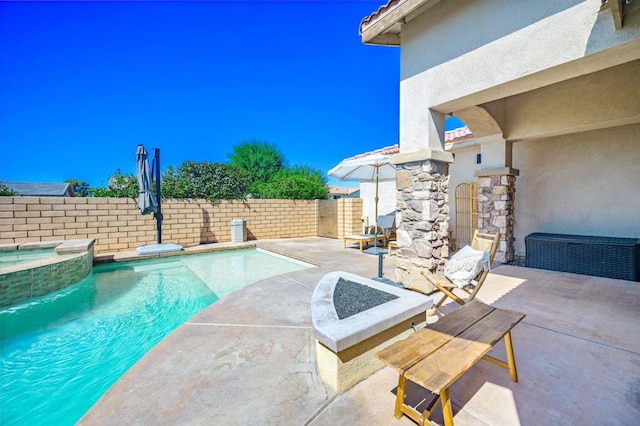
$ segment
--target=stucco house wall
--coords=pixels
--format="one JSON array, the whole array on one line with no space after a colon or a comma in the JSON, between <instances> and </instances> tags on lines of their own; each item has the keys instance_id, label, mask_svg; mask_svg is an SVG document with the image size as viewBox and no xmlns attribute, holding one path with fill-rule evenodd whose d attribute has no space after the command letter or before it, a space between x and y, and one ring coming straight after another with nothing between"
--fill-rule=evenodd
<instances>
[{"instance_id":1,"label":"stucco house wall","mask_svg":"<svg viewBox=\"0 0 640 426\"><path fill-rule=\"evenodd\" d=\"M543 232L622 237L640 237L640 124L632 125L514 144L514 166L522 171L516 183L516 253L525 254L524 237L533 232ZM611 140L615 141L615 149L611 148Z\"/></svg>"},{"instance_id":2,"label":"stucco house wall","mask_svg":"<svg viewBox=\"0 0 640 426\"><path fill-rule=\"evenodd\" d=\"M636 60L512 97L506 100L506 120L509 124L507 134L515 140L513 148L513 166L521 171L516 184L516 253L525 253L524 237L531 232L544 232L629 237L640 237L640 220L636 214L640 201L640 128L638 124L625 124L640 122L640 61Z\"/></svg>"},{"instance_id":3,"label":"stucco house wall","mask_svg":"<svg viewBox=\"0 0 640 426\"><path fill-rule=\"evenodd\" d=\"M626 124L640 122L640 60L630 62L486 104L488 111L503 109L504 131L507 138L513 140L512 166L521 173L516 181L515 212L515 235L516 255L525 255L524 237L533 232L546 232L627 237L640 237L640 220L636 214L640 200L640 130L637 124ZM469 140L452 149L456 158L450 169L451 177L450 206L453 229L455 217L454 189L457 182L468 180L470 175L483 168L486 164L475 165L475 154L485 152L487 147L474 140Z\"/></svg>"},{"instance_id":4,"label":"stucco house wall","mask_svg":"<svg viewBox=\"0 0 640 426\"><path fill-rule=\"evenodd\" d=\"M413 281L421 269L442 269L447 252L447 230L455 227L454 187L461 181L478 181L479 229L502 234L496 260L505 263L524 253L524 236L536 231L599 235L640 237L640 222L636 216L640 194L640 176L638 130L640 123L640 9L632 3L610 0L605 4L600 0L541 0L534 2L513 2L498 0L392 0L363 20L360 27L363 42L400 47L400 151L393 161L402 176L402 191L398 191L399 202L407 211L399 211L399 256L403 259L395 274L399 282ZM445 151L444 120L449 114L460 118L474 134L474 140L454 145L451 151ZM483 163L475 165L476 154L481 153Z\"/></svg>"},{"instance_id":5,"label":"stucco house wall","mask_svg":"<svg viewBox=\"0 0 640 426\"><path fill-rule=\"evenodd\" d=\"M515 212L516 216L515 235L516 256L525 256L525 237L534 232L541 232L620 237L640 237L640 133L640 125L636 124L573 134L515 143L513 147L513 166L521 171L516 182ZM458 182L471 182L477 179L472 174L482 166L475 163L479 145L451 149L455 154L455 161L450 168L451 190L449 200L451 215L451 227L455 228L455 205L453 191ZM615 141L615 149L611 149L612 141Z\"/></svg>"},{"instance_id":6,"label":"stucco house wall","mask_svg":"<svg viewBox=\"0 0 640 426\"><path fill-rule=\"evenodd\" d=\"M440 148L443 137L438 126L438 113L445 114L515 95L640 58L640 13L627 16L623 30L614 31L610 13L597 13L601 0L574 0L568 1L545 0L528 2L525 9L520 2L459 0L440 2L402 26L400 100L400 130L401 152ZM507 124L503 112L493 115L499 123L513 131L518 124L510 120ZM477 136L481 136L470 123L466 123Z\"/></svg>"}]
</instances>

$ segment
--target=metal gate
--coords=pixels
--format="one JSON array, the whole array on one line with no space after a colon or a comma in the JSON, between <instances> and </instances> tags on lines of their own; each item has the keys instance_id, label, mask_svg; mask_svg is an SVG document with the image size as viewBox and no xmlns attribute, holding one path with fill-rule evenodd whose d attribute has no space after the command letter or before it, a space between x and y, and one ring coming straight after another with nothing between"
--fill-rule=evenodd
<instances>
[{"instance_id":1,"label":"metal gate","mask_svg":"<svg viewBox=\"0 0 640 426\"><path fill-rule=\"evenodd\" d=\"M458 185L455 190L455 205L456 213L455 236L456 244L458 248L466 244L470 244L473 233L477 228L478 224L478 216L477 183L474 182L470 183L462 183Z\"/></svg>"}]
</instances>

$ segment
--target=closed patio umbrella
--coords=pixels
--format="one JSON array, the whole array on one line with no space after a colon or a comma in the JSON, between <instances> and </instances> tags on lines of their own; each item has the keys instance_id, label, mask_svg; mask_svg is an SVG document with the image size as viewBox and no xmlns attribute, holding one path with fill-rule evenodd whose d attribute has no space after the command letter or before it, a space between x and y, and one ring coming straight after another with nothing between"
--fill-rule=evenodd
<instances>
[{"instance_id":1,"label":"closed patio umbrella","mask_svg":"<svg viewBox=\"0 0 640 426\"><path fill-rule=\"evenodd\" d=\"M153 167L149 167L148 155L143 145L138 145L136 154L137 162L137 178L139 189L138 207L143 215L153 213L156 220L156 236L157 244L149 245L145 245L137 248L136 251L139 255L148 254L164 253L183 250L182 246L174 243L162 244L162 223L163 217L161 207L161 200L162 200L160 188L161 184L160 180L161 176L160 171L160 150L154 147ZM155 182L155 195L152 188Z\"/></svg>"},{"instance_id":2,"label":"closed patio umbrella","mask_svg":"<svg viewBox=\"0 0 640 426\"><path fill-rule=\"evenodd\" d=\"M395 179L396 175L396 170L395 166L391 164L391 157L383 154L370 154L357 158L345 160L341 162L329 171L328 175L344 181L370 181L375 182L375 224L377 228L378 208L378 189L380 180L386 180ZM374 248L366 251L367 253L377 254L379 250L377 247L377 237L374 240Z\"/></svg>"},{"instance_id":3,"label":"closed patio umbrella","mask_svg":"<svg viewBox=\"0 0 640 426\"><path fill-rule=\"evenodd\" d=\"M137 176L137 180L139 188L139 196L137 204L142 214L144 215L157 212L157 201L153 191L153 180L150 165L149 167L148 155L143 145L138 145L136 154Z\"/></svg>"}]
</instances>

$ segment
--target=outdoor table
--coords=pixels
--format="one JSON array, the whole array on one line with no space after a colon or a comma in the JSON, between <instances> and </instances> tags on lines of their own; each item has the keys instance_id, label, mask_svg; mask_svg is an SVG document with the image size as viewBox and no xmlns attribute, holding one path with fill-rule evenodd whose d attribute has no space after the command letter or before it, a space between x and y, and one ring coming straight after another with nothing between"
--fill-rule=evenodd
<instances>
[{"instance_id":1,"label":"outdoor table","mask_svg":"<svg viewBox=\"0 0 640 426\"><path fill-rule=\"evenodd\" d=\"M510 331L516 325L526 316L521 313L492 307L474 299L458 310L441 318L435 323L421 329L407 338L391 345L375 355L387 365L397 370L400 374L398 384L394 414L396 418L401 418L403 413L422 425L428 424L428 418L438 399L440 398L445 426L453 425L453 416L449 394L449 387L480 359L484 359L508 370L512 381L517 382L517 373ZM421 413L404 402L407 379L437 395L425 410ZM486 354L504 337L507 363Z\"/></svg>"}]
</instances>

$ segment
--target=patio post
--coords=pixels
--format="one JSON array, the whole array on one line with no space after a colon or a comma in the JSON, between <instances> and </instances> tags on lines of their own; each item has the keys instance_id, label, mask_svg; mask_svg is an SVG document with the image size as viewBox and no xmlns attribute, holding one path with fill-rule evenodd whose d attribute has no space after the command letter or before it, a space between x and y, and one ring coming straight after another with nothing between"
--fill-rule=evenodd
<instances>
[{"instance_id":1,"label":"patio post","mask_svg":"<svg viewBox=\"0 0 640 426\"><path fill-rule=\"evenodd\" d=\"M415 154L399 155L393 159L398 171L396 180L397 194L397 207L400 219L396 229L397 240L396 283L407 284L425 280L419 273L423 271L434 272L444 267L445 262L449 255L449 214L448 197L449 175L449 153L439 152L428 159L424 158L402 163L396 162L415 157Z\"/></svg>"},{"instance_id":2,"label":"patio post","mask_svg":"<svg viewBox=\"0 0 640 426\"><path fill-rule=\"evenodd\" d=\"M509 263L515 259L515 187L516 177L520 172L516 169L507 167L498 169L482 170L475 172L478 179L478 229L484 232L494 233L499 232L502 236L494 260L499 263Z\"/></svg>"}]
</instances>

